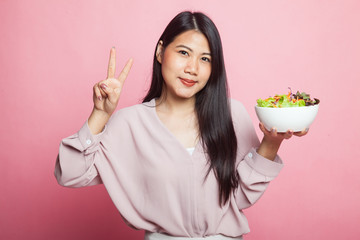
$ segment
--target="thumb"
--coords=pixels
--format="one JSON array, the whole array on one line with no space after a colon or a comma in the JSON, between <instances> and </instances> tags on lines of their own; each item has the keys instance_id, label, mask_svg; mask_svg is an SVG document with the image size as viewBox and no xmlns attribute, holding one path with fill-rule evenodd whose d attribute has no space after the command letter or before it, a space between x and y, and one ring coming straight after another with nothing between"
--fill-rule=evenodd
<instances>
[{"instance_id":1,"label":"thumb","mask_svg":"<svg viewBox=\"0 0 360 240\"><path fill-rule=\"evenodd\" d=\"M113 88L108 88L107 91L108 98L111 103L113 104L117 104L117 103L119 99L120 94L120 90L119 88L111 89Z\"/></svg>"},{"instance_id":2,"label":"thumb","mask_svg":"<svg viewBox=\"0 0 360 240\"><path fill-rule=\"evenodd\" d=\"M110 87L104 82L102 82L101 84L100 82L100 87L102 91L106 94L106 96L110 101L111 102L115 101L114 100L114 93L115 95L114 89L113 89Z\"/></svg>"}]
</instances>

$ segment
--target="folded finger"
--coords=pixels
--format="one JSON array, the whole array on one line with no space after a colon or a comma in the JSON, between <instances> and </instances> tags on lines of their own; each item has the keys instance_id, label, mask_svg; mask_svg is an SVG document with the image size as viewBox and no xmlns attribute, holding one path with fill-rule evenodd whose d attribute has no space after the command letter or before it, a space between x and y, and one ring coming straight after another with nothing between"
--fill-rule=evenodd
<instances>
[{"instance_id":1,"label":"folded finger","mask_svg":"<svg viewBox=\"0 0 360 240\"><path fill-rule=\"evenodd\" d=\"M93 88L94 93L94 97L95 97L100 101L102 101L102 95L100 90L98 86L98 84L95 84Z\"/></svg>"},{"instance_id":2,"label":"folded finger","mask_svg":"<svg viewBox=\"0 0 360 240\"><path fill-rule=\"evenodd\" d=\"M98 85L99 88L102 96L105 97L107 97L109 90L109 88L107 84L103 82L100 82Z\"/></svg>"}]
</instances>

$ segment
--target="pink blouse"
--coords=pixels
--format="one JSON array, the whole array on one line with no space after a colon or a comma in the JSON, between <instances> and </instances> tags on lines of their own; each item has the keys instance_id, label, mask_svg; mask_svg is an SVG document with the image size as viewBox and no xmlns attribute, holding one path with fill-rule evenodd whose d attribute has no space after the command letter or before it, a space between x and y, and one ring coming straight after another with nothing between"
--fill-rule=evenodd
<instances>
[{"instance_id":1,"label":"pink blouse","mask_svg":"<svg viewBox=\"0 0 360 240\"><path fill-rule=\"evenodd\" d=\"M86 122L76 134L62 140L60 147L55 169L55 176L60 185L68 187L81 187L103 183L118 210L128 224L137 229L142 229L152 232L166 233L173 236L194 237L202 237L219 234L231 237L237 237L249 232L248 222L242 211L256 202L264 192L269 182L277 176L283 165L281 159L277 156L274 162L260 156L254 149L260 144L249 116L241 103L235 100L231 100L231 108L233 120L238 142L238 150L236 164L240 180L239 186L226 204L220 207L218 199L219 194L217 181L212 171L205 179L208 165L201 142L197 144L192 156L162 123L156 114L155 99L149 102L122 109L114 113L102 132L96 135L92 135Z\"/></svg>"}]
</instances>

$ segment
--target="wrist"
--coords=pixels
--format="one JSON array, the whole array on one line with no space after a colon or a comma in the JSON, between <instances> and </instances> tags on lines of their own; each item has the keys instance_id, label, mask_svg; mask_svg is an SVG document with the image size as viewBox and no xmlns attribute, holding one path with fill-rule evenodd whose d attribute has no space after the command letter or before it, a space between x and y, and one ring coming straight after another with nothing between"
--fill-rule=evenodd
<instances>
[{"instance_id":1,"label":"wrist","mask_svg":"<svg viewBox=\"0 0 360 240\"><path fill-rule=\"evenodd\" d=\"M111 115L112 114L107 113L106 111L100 110L94 107L90 116L90 117L93 116L97 118L104 119L109 119Z\"/></svg>"},{"instance_id":2,"label":"wrist","mask_svg":"<svg viewBox=\"0 0 360 240\"><path fill-rule=\"evenodd\" d=\"M103 111L93 108L92 112L88 119L88 124L90 129L92 133L93 134L95 135L99 133L104 129L105 125L108 121L109 120L111 115Z\"/></svg>"},{"instance_id":3,"label":"wrist","mask_svg":"<svg viewBox=\"0 0 360 240\"><path fill-rule=\"evenodd\" d=\"M266 158L270 160L274 160L276 156L281 144L283 140L284 139L277 139L270 136L265 135L263 138L261 143L257 151L258 153L259 154Z\"/></svg>"}]
</instances>

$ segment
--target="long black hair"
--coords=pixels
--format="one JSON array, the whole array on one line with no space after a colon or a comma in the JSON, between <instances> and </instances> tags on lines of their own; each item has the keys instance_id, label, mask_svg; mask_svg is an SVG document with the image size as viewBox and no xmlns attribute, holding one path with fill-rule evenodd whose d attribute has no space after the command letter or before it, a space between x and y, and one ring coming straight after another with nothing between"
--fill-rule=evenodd
<instances>
[{"instance_id":1,"label":"long black hair","mask_svg":"<svg viewBox=\"0 0 360 240\"><path fill-rule=\"evenodd\" d=\"M206 153L209 164L208 174L213 170L219 184L219 200L220 204L225 204L229 199L230 195L237 186L239 181L235 166L237 147L237 141L232 120L229 103L227 81L223 55L222 45L219 33L215 25L209 17L202 13L185 11L178 14L168 25L158 41L162 41L164 50L179 34L189 30L196 30L204 34L208 41L212 58L211 61L211 74L205 87L196 94L195 110L197 115L200 137L204 149ZM161 71L161 64L157 61L155 48L153 66L152 81L147 95L144 97L143 102L147 102L154 98L158 98L161 96L164 84L164 80Z\"/></svg>"}]
</instances>

